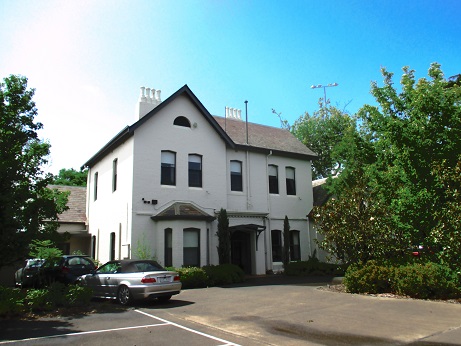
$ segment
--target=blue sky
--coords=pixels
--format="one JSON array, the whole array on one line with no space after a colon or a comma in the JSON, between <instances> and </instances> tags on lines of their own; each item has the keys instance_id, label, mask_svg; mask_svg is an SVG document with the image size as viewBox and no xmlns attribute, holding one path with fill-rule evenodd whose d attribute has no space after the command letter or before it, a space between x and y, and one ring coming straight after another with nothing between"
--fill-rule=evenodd
<instances>
[{"instance_id":1,"label":"blue sky","mask_svg":"<svg viewBox=\"0 0 461 346\"><path fill-rule=\"evenodd\" d=\"M56 174L61 168L78 168L121 129L135 121L134 111L141 86L162 89L162 101L186 83L212 114L223 116L225 106L245 109L244 101L248 100L249 121L272 126L280 126L279 118L271 112L272 107L291 124L307 111L311 113L318 109L318 99L323 96L323 89L310 89L311 84L339 83L337 87L326 89L332 104L354 113L365 104L375 104L369 92L371 80L383 84L379 68L384 67L395 73L395 83L399 81L402 67L407 65L414 69L418 78L426 76L431 62L439 62L447 78L461 72L461 1L401 1L327 1L235 1L225 0L205 1L105 0L51 1L0 0L0 75L2 79L11 74L20 74L29 78L29 86L37 89L35 98L39 114L37 120L45 125L40 135L52 144L49 171Z\"/></svg>"}]
</instances>

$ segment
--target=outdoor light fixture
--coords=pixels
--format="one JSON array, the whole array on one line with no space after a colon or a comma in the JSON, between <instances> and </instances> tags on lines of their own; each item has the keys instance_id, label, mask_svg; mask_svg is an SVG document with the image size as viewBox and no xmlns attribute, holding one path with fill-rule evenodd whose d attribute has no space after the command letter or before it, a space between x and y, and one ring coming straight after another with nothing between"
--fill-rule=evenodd
<instances>
[{"instance_id":1,"label":"outdoor light fixture","mask_svg":"<svg viewBox=\"0 0 461 346\"><path fill-rule=\"evenodd\" d=\"M326 87L334 87L338 86L338 83L334 82L336 83L331 83L327 85L320 85L322 84L317 85L313 85L312 84L311 89L322 88L324 89L324 106L325 108L327 104L326 91Z\"/></svg>"}]
</instances>

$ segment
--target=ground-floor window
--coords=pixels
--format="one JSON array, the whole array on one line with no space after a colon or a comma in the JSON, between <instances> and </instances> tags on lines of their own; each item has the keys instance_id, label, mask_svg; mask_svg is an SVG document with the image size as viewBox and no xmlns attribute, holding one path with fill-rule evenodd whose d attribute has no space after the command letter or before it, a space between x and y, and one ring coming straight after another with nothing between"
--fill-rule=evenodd
<instances>
[{"instance_id":1,"label":"ground-floor window","mask_svg":"<svg viewBox=\"0 0 461 346\"><path fill-rule=\"evenodd\" d=\"M291 230L290 233L290 260L293 261L299 261L301 260L300 247L300 232L296 230Z\"/></svg>"},{"instance_id":2,"label":"ground-floor window","mask_svg":"<svg viewBox=\"0 0 461 346\"><path fill-rule=\"evenodd\" d=\"M279 230L273 230L271 231L272 245L272 261L275 262L282 262L282 232Z\"/></svg>"},{"instance_id":3,"label":"ground-floor window","mask_svg":"<svg viewBox=\"0 0 461 346\"><path fill-rule=\"evenodd\" d=\"M200 267L200 229L192 228L186 228L183 232L183 266L193 266Z\"/></svg>"},{"instance_id":4,"label":"ground-floor window","mask_svg":"<svg viewBox=\"0 0 461 346\"><path fill-rule=\"evenodd\" d=\"M164 265L168 267L173 265L172 262L172 229L170 228L166 228L165 231L165 252Z\"/></svg>"},{"instance_id":5,"label":"ground-floor window","mask_svg":"<svg viewBox=\"0 0 461 346\"><path fill-rule=\"evenodd\" d=\"M94 235L93 234L92 239L91 252L93 260L94 259L96 259L96 247L97 245L96 240L96 236Z\"/></svg>"},{"instance_id":6,"label":"ground-floor window","mask_svg":"<svg viewBox=\"0 0 461 346\"><path fill-rule=\"evenodd\" d=\"M112 260L110 261L115 260L115 243L116 239L115 232L112 232L110 235L110 250L109 259Z\"/></svg>"}]
</instances>

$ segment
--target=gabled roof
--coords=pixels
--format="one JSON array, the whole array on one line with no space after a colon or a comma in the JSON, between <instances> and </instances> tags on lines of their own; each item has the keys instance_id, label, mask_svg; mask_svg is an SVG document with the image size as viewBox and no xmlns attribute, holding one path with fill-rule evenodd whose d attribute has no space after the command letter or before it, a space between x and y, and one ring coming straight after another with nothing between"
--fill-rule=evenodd
<instances>
[{"instance_id":1,"label":"gabled roof","mask_svg":"<svg viewBox=\"0 0 461 346\"><path fill-rule=\"evenodd\" d=\"M250 150L261 150L268 151L272 150L274 153L281 154L285 156L300 156L309 159L313 159L318 156L297 139L292 133L285 129L277 128L248 122L248 144L247 141L247 124L245 121L228 118L218 117L214 117L219 124L231 138L235 144L239 147Z\"/></svg>"},{"instance_id":2,"label":"gabled roof","mask_svg":"<svg viewBox=\"0 0 461 346\"><path fill-rule=\"evenodd\" d=\"M69 209L58 215L58 221L61 223L81 223L85 224L87 219L86 218L86 187L73 186L55 185L49 185L48 188L52 189L56 189L62 192L69 191L68 201L67 205Z\"/></svg>"},{"instance_id":3,"label":"gabled roof","mask_svg":"<svg viewBox=\"0 0 461 346\"><path fill-rule=\"evenodd\" d=\"M185 202L175 202L170 206L161 211L157 215L150 217L154 220L176 220L180 219L195 220L202 220L211 221L215 220L215 218L191 203Z\"/></svg>"},{"instance_id":4,"label":"gabled roof","mask_svg":"<svg viewBox=\"0 0 461 346\"><path fill-rule=\"evenodd\" d=\"M248 123L249 144L246 143L246 123L242 121L214 116L212 116L186 84L177 91L140 119L131 126L127 126L113 138L81 167L82 169L93 165L118 146L134 134L135 130L168 105L181 95L186 95L197 108L212 127L229 147L245 150L261 151L268 153L272 150L274 154L282 154L286 156L302 157L308 159L315 159L317 155L300 142L293 134L286 130L252 123Z\"/></svg>"}]
</instances>

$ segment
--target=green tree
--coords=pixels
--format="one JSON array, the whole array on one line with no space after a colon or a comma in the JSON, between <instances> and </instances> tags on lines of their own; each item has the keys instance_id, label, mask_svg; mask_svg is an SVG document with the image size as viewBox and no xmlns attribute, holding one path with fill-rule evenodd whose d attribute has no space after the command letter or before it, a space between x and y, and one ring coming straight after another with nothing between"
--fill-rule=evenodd
<instances>
[{"instance_id":1,"label":"green tree","mask_svg":"<svg viewBox=\"0 0 461 346\"><path fill-rule=\"evenodd\" d=\"M86 187L87 181L87 177L88 173L87 169L79 171L77 171L73 168L69 169L62 168L57 175L53 177L53 184L57 185L76 186L81 186Z\"/></svg>"},{"instance_id":2,"label":"green tree","mask_svg":"<svg viewBox=\"0 0 461 346\"><path fill-rule=\"evenodd\" d=\"M296 121L291 128L291 132L304 144L318 155L317 159L313 161L312 165L313 173L313 179L325 178L331 175L335 175L342 171L345 163L339 154L339 150L348 136L353 136L356 130L356 123L354 118L335 107L323 107L311 115L307 112Z\"/></svg>"},{"instance_id":3,"label":"green tree","mask_svg":"<svg viewBox=\"0 0 461 346\"><path fill-rule=\"evenodd\" d=\"M336 197L326 208L315 211L319 215L318 225L325 236L324 247L337 252L340 259L351 261L386 258L394 252L394 257L405 256L405 248L414 245L423 245L431 249L441 248L443 253L436 253L432 260L442 259L442 254L452 245L448 242L458 236L454 231L460 216L456 210L458 201L455 197L456 176L461 145L461 88L445 79L439 65L434 62L429 69L429 78L415 79L414 71L404 66L399 91L393 84L393 74L383 69L384 84L381 88L376 82L372 83L371 92L379 106L364 105L359 112L360 128L356 136L348 136L349 144L341 147L341 156L346 158L347 164L340 176L329 183L328 189ZM454 260L456 251L452 251L450 256L445 256L444 261ZM447 229L452 231L453 237L447 236ZM359 255L354 255L349 249L354 249ZM353 202L362 208L353 207Z\"/></svg>"},{"instance_id":4,"label":"green tree","mask_svg":"<svg viewBox=\"0 0 461 346\"><path fill-rule=\"evenodd\" d=\"M49 239L57 236L57 216L66 209L67 195L47 188L52 180L52 174L45 174L42 170L42 166L48 162L47 158L49 154L50 144L40 141L36 132L44 126L40 123L33 121L38 112L33 101L34 90L27 88L27 81L25 77L11 75L0 84L0 148L0 203L0 267L12 263L28 255L31 239Z\"/></svg>"},{"instance_id":5,"label":"green tree","mask_svg":"<svg viewBox=\"0 0 461 346\"><path fill-rule=\"evenodd\" d=\"M218 228L217 232L218 240L218 244L217 248L219 259L219 264L231 264L231 243L229 227L229 222L226 209L221 208L221 209L218 215Z\"/></svg>"}]
</instances>

